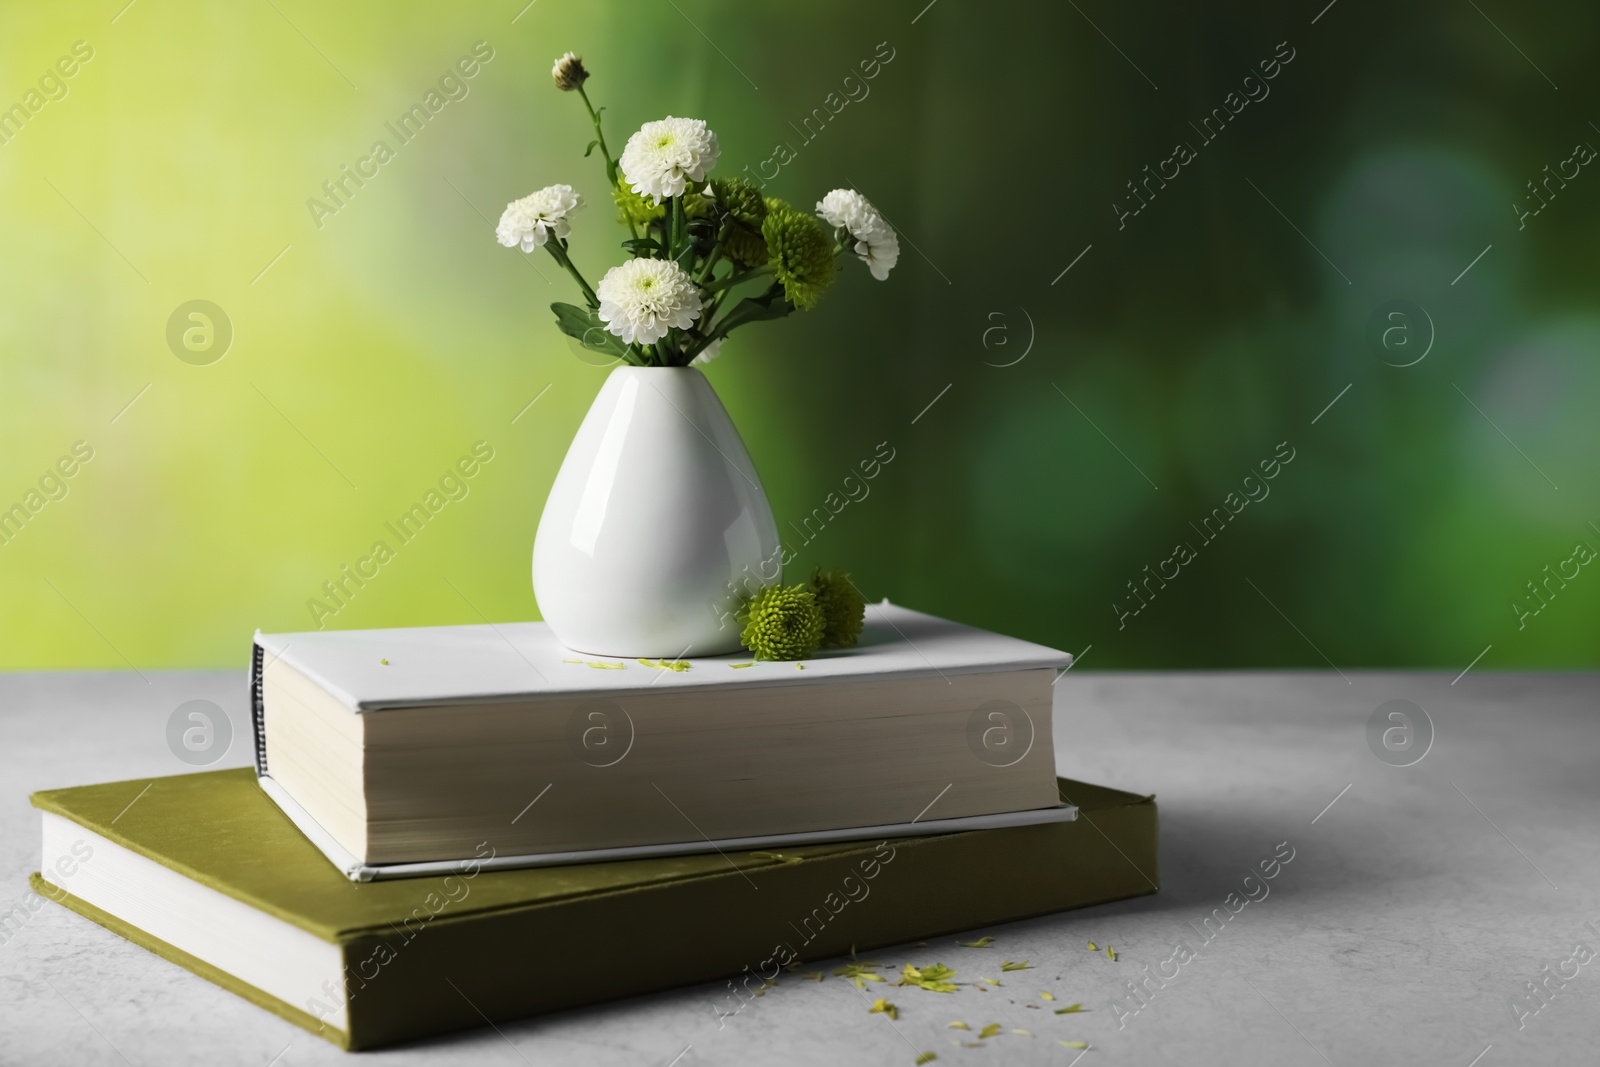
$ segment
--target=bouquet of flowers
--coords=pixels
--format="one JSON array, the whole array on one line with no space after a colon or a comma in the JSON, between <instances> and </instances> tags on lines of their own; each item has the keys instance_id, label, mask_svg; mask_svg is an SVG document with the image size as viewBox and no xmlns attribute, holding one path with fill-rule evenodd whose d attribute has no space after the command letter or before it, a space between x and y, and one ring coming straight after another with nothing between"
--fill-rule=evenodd
<instances>
[{"instance_id":1,"label":"bouquet of flowers","mask_svg":"<svg viewBox=\"0 0 1600 1067\"><path fill-rule=\"evenodd\" d=\"M637 366L674 367L710 361L731 331L751 322L780 318L798 309L811 310L836 279L839 258L851 251L880 281L887 278L899 255L896 233L864 197L852 189L834 189L816 204L816 214L808 214L736 177L706 179L721 153L716 136L701 119L670 117L643 124L614 159L605 140L600 117L583 88L589 74L579 57L569 52L554 63L555 87L577 93L587 108L596 132L585 156L599 148L619 216L632 236L621 245L634 257L612 269L593 287L570 260L568 238L571 218L584 200L569 184L553 184L507 205L496 230L499 243L531 253L541 246L576 280L585 304L553 303L558 328L587 348ZM732 302L735 290L751 294Z\"/></svg>"}]
</instances>

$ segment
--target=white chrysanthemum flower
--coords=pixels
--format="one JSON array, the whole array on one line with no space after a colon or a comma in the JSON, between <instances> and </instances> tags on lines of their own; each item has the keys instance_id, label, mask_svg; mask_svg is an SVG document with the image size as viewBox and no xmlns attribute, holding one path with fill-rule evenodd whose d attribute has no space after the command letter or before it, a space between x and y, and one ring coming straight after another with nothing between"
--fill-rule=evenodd
<instances>
[{"instance_id":1,"label":"white chrysanthemum flower","mask_svg":"<svg viewBox=\"0 0 1600 1067\"><path fill-rule=\"evenodd\" d=\"M665 198L683 195L688 181L700 182L715 164L720 152L715 134L701 120L670 117L645 123L627 142L618 161L627 182L638 195L651 197L656 205Z\"/></svg>"},{"instance_id":2,"label":"white chrysanthemum flower","mask_svg":"<svg viewBox=\"0 0 1600 1067\"><path fill-rule=\"evenodd\" d=\"M849 230L853 234L859 229L864 229L875 219L881 218L876 210L864 196L855 190L841 188L829 192L816 206L817 213L832 226Z\"/></svg>"},{"instance_id":3,"label":"white chrysanthemum flower","mask_svg":"<svg viewBox=\"0 0 1600 1067\"><path fill-rule=\"evenodd\" d=\"M864 196L852 189L836 189L827 194L816 206L818 214L832 226L846 230L855 242L853 249L877 280L886 280L890 271L897 263L899 252L898 238L891 226Z\"/></svg>"},{"instance_id":4,"label":"white chrysanthemum flower","mask_svg":"<svg viewBox=\"0 0 1600 1067\"><path fill-rule=\"evenodd\" d=\"M583 198L568 185L557 183L508 204L497 226L496 235L499 243L507 247L520 247L526 253L544 244L551 235L564 239L570 232L568 216L582 206Z\"/></svg>"},{"instance_id":5,"label":"white chrysanthemum flower","mask_svg":"<svg viewBox=\"0 0 1600 1067\"><path fill-rule=\"evenodd\" d=\"M705 346L691 361L691 365L703 366L715 359L718 355L725 339L718 338Z\"/></svg>"},{"instance_id":6,"label":"white chrysanthemum flower","mask_svg":"<svg viewBox=\"0 0 1600 1067\"><path fill-rule=\"evenodd\" d=\"M699 317L702 310L701 300L692 279L675 261L637 258L610 269L596 288L599 304L598 315L610 331L626 343L650 344L665 336L670 326L687 330Z\"/></svg>"}]
</instances>

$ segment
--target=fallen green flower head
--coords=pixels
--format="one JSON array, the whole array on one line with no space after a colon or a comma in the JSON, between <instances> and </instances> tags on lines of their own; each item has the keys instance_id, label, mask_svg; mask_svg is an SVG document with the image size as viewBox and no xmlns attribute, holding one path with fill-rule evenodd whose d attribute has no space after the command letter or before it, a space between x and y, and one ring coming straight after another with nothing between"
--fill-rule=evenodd
<instances>
[{"instance_id":1,"label":"fallen green flower head","mask_svg":"<svg viewBox=\"0 0 1600 1067\"><path fill-rule=\"evenodd\" d=\"M865 601L847 573L837 570L824 571L819 568L811 578L811 589L824 618L824 629L820 647L829 648L844 648L856 645L864 625Z\"/></svg>"},{"instance_id":2,"label":"fallen green flower head","mask_svg":"<svg viewBox=\"0 0 1600 1067\"><path fill-rule=\"evenodd\" d=\"M741 640L759 660L799 660L813 654L823 637L824 620L813 593L805 585L781 586L763 588L748 600L737 618L742 625Z\"/></svg>"}]
</instances>

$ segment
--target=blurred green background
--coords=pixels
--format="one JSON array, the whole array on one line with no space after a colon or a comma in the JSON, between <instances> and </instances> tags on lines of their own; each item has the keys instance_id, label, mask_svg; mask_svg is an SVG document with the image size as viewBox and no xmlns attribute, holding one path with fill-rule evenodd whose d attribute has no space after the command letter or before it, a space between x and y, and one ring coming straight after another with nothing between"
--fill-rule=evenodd
<instances>
[{"instance_id":1,"label":"blurred green background","mask_svg":"<svg viewBox=\"0 0 1600 1067\"><path fill-rule=\"evenodd\" d=\"M842 184L866 193L902 233L901 264L885 284L852 267L815 312L742 330L707 371L748 441L786 536L885 441L895 459L801 551L798 566L848 566L869 594L1079 652L1086 668L1406 666L1487 668L1596 666L1600 576L1587 566L1536 602L1527 587L1600 538L1598 385L1600 176L1571 159L1578 142L1599 143L1594 6L1279 4L1047 4L953 0L787 5L661 0L465 4L161 3L112 0L0 8L0 106L20 105L0 134L0 507L25 510L0 550L0 668L243 666L252 631L310 628L308 604L480 440L494 459L327 624L366 627L536 618L528 567L536 520L568 442L603 379L554 329L547 305L574 295L551 261L498 247L492 227L506 201L561 180L586 194L572 240L591 278L618 260L620 239L581 105L549 84L550 61L567 48L583 54L615 148L643 121L671 113L706 118L723 144L718 173L741 173L790 148L768 191L806 205ZM193 366L168 348L168 319L193 299L220 306L234 334L223 359ZM387 131L476 45L490 55L408 144ZM1208 544L1195 528L1285 442L1295 458ZM319 226L306 203L382 139L395 154ZM1175 579L1130 591L1183 541L1196 552ZM1128 188L1163 167L1180 141L1196 153L1168 183ZM1261 61L1292 53L1270 81L1245 83ZM1231 112L1213 141L1199 127L1215 108ZM858 63L893 54L864 84ZM1391 301L1409 301L1401 319L1376 319Z\"/></svg>"}]
</instances>

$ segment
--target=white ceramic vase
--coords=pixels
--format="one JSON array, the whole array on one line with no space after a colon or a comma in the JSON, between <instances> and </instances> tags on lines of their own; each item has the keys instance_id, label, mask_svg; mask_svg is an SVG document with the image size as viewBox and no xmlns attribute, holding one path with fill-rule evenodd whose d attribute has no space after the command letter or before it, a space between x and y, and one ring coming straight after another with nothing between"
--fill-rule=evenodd
<instances>
[{"instance_id":1,"label":"white ceramic vase","mask_svg":"<svg viewBox=\"0 0 1600 1067\"><path fill-rule=\"evenodd\" d=\"M697 368L647 368L620 366L611 371L576 434L548 496L538 529L533 554L533 588L544 619L567 648L599 656L661 658L727 654L741 648L735 615L740 597L781 579L781 547L773 514L742 440L711 385Z\"/></svg>"}]
</instances>

